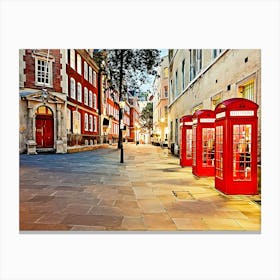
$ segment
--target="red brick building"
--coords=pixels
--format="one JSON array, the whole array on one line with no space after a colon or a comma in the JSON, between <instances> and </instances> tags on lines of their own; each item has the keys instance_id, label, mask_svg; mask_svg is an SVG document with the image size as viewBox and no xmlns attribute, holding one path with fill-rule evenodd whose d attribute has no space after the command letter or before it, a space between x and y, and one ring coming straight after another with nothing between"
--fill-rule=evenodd
<instances>
[{"instance_id":1,"label":"red brick building","mask_svg":"<svg viewBox=\"0 0 280 280\"><path fill-rule=\"evenodd\" d=\"M138 97L136 97L132 95L129 96L130 113L129 117L130 117L129 129L130 133L130 141L131 141L135 142L140 140L139 136L140 130L139 118L140 112L138 101Z\"/></svg>"},{"instance_id":2,"label":"red brick building","mask_svg":"<svg viewBox=\"0 0 280 280\"><path fill-rule=\"evenodd\" d=\"M107 89L105 92L105 96L104 100L105 104L105 112L103 112L104 117L103 120L103 124L104 132L106 137L106 141L110 143L116 143L118 142L119 132L119 95L117 91L111 89Z\"/></svg>"},{"instance_id":3,"label":"red brick building","mask_svg":"<svg viewBox=\"0 0 280 280\"><path fill-rule=\"evenodd\" d=\"M69 49L67 52L67 57L66 72L68 79L67 106L67 121L66 125L67 133L67 143L69 146L78 145L86 145L91 144L91 145L100 141L98 105L98 67L94 61L93 56L93 50L77 49Z\"/></svg>"},{"instance_id":4,"label":"red brick building","mask_svg":"<svg viewBox=\"0 0 280 280\"><path fill-rule=\"evenodd\" d=\"M100 142L99 107L100 107L99 96L99 92L98 67L93 58L93 50L89 49L73 49L69 50L63 49L23 49L19 51L19 80L20 102L20 152L26 152L30 154L34 154L41 151L53 151L57 153L67 153L67 146L82 145L88 145Z\"/></svg>"}]
</instances>

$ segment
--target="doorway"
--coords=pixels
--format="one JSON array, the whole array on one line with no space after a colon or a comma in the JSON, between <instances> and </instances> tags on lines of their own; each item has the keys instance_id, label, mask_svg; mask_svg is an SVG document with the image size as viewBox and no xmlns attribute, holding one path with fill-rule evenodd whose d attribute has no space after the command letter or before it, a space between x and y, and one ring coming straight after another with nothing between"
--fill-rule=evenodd
<instances>
[{"instance_id":1,"label":"doorway","mask_svg":"<svg viewBox=\"0 0 280 280\"><path fill-rule=\"evenodd\" d=\"M49 107L44 106L40 106L37 110L36 113L36 138L37 148L53 148L54 144L54 123L53 114Z\"/></svg>"}]
</instances>

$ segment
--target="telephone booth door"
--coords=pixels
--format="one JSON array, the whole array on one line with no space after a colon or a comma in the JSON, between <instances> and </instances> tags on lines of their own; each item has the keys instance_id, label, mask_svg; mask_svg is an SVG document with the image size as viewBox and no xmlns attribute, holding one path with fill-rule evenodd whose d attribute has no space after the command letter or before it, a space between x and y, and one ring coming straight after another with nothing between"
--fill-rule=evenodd
<instances>
[{"instance_id":1,"label":"telephone booth door","mask_svg":"<svg viewBox=\"0 0 280 280\"><path fill-rule=\"evenodd\" d=\"M226 100L217 105L215 112L216 119L215 124L215 144L216 148L215 157L216 161L215 170L215 187L226 194L257 194L257 126L258 122L257 113L258 105L255 103L249 100L241 98L231 98L233 99Z\"/></svg>"},{"instance_id":2,"label":"telephone booth door","mask_svg":"<svg viewBox=\"0 0 280 280\"><path fill-rule=\"evenodd\" d=\"M183 167L188 166L192 166L192 115L186 115L180 119L180 129L181 135L180 140L181 138L180 153L180 165Z\"/></svg>"},{"instance_id":3,"label":"telephone booth door","mask_svg":"<svg viewBox=\"0 0 280 280\"><path fill-rule=\"evenodd\" d=\"M215 163L214 156L214 145L215 127L214 129L215 115L212 110L198 110L193 114L192 139L192 171L194 175L199 176L214 176L214 167Z\"/></svg>"}]
</instances>

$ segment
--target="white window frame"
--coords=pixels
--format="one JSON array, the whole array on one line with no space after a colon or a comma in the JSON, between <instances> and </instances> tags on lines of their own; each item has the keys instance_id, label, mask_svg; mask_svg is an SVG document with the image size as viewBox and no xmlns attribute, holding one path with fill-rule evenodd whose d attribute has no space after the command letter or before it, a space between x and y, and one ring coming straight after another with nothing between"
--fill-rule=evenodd
<instances>
[{"instance_id":1,"label":"white window frame","mask_svg":"<svg viewBox=\"0 0 280 280\"><path fill-rule=\"evenodd\" d=\"M73 133L76 134L81 134L81 113L78 111L73 111L73 120L72 118L73 126Z\"/></svg>"},{"instance_id":2,"label":"white window frame","mask_svg":"<svg viewBox=\"0 0 280 280\"><path fill-rule=\"evenodd\" d=\"M87 87L84 87L84 104L87 105L88 105L88 91Z\"/></svg>"},{"instance_id":3,"label":"white window frame","mask_svg":"<svg viewBox=\"0 0 280 280\"><path fill-rule=\"evenodd\" d=\"M88 79L88 65L86 61L84 61L84 77L87 81Z\"/></svg>"},{"instance_id":4,"label":"white window frame","mask_svg":"<svg viewBox=\"0 0 280 280\"><path fill-rule=\"evenodd\" d=\"M92 109L93 105L93 94L91 90L89 92L89 107L91 107Z\"/></svg>"},{"instance_id":5,"label":"white window frame","mask_svg":"<svg viewBox=\"0 0 280 280\"><path fill-rule=\"evenodd\" d=\"M86 112L84 115L84 130L87 131L88 131L88 115Z\"/></svg>"},{"instance_id":6,"label":"white window frame","mask_svg":"<svg viewBox=\"0 0 280 280\"><path fill-rule=\"evenodd\" d=\"M94 116L94 132L97 132L97 118L98 117Z\"/></svg>"},{"instance_id":7,"label":"white window frame","mask_svg":"<svg viewBox=\"0 0 280 280\"><path fill-rule=\"evenodd\" d=\"M81 76L82 72L82 62L81 57L78 53L77 56L77 71Z\"/></svg>"},{"instance_id":8,"label":"white window frame","mask_svg":"<svg viewBox=\"0 0 280 280\"><path fill-rule=\"evenodd\" d=\"M93 86L96 87L96 82L97 84L96 77L96 73L93 69Z\"/></svg>"},{"instance_id":9,"label":"white window frame","mask_svg":"<svg viewBox=\"0 0 280 280\"><path fill-rule=\"evenodd\" d=\"M197 71L196 71L197 73L200 72L203 66L202 65L202 58L203 54L202 53L202 49L197 49L196 52L196 59Z\"/></svg>"},{"instance_id":10,"label":"white window frame","mask_svg":"<svg viewBox=\"0 0 280 280\"><path fill-rule=\"evenodd\" d=\"M89 83L93 84L91 83L93 83L92 77L93 79L92 74L92 69L89 65Z\"/></svg>"},{"instance_id":11,"label":"white window frame","mask_svg":"<svg viewBox=\"0 0 280 280\"><path fill-rule=\"evenodd\" d=\"M92 132L93 132L93 116L91 115L89 115L89 131Z\"/></svg>"},{"instance_id":12,"label":"white window frame","mask_svg":"<svg viewBox=\"0 0 280 280\"><path fill-rule=\"evenodd\" d=\"M93 107L96 111L97 107L97 97L95 93L93 95Z\"/></svg>"},{"instance_id":13,"label":"white window frame","mask_svg":"<svg viewBox=\"0 0 280 280\"><path fill-rule=\"evenodd\" d=\"M185 77L185 64L186 66L185 62L185 58L182 62L181 68L182 82L182 92L184 90L186 86L186 83L185 80L186 82Z\"/></svg>"},{"instance_id":14,"label":"white window frame","mask_svg":"<svg viewBox=\"0 0 280 280\"><path fill-rule=\"evenodd\" d=\"M78 82L77 85L77 101L82 102L82 88L81 83Z\"/></svg>"},{"instance_id":15,"label":"white window frame","mask_svg":"<svg viewBox=\"0 0 280 280\"><path fill-rule=\"evenodd\" d=\"M71 111L68 107L66 110L67 111L66 118L66 129L68 133L71 129Z\"/></svg>"},{"instance_id":16,"label":"white window frame","mask_svg":"<svg viewBox=\"0 0 280 280\"><path fill-rule=\"evenodd\" d=\"M70 80L70 96L72 99L76 99L76 84L75 79L71 77Z\"/></svg>"},{"instance_id":17,"label":"white window frame","mask_svg":"<svg viewBox=\"0 0 280 280\"><path fill-rule=\"evenodd\" d=\"M72 49L70 51L70 67L75 70L76 69L75 66L75 51L76 50Z\"/></svg>"},{"instance_id":18,"label":"white window frame","mask_svg":"<svg viewBox=\"0 0 280 280\"><path fill-rule=\"evenodd\" d=\"M175 73L175 96L176 98L179 94L178 85L178 70L176 70Z\"/></svg>"},{"instance_id":19,"label":"white window frame","mask_svg":"<svg viewBox=\"0 0 280 280\"><path fill-rule=\"evenodd\" d=\"M40 70L40 75L39 75L38 71L39 73L38 67L39 69L39 64L42 62L44 63L44 70L47 61L46 59L42 59L37 57L35 59L35 85L40 85L40 86L44 85L48 87L52 87L53 78L52 71L52 62L50 61L48 61L47 66L48 79L48 83L44 83L43 81L39 82L39 80L38 82L39 76L44 80L45 80L45 71ZM40 60L40 63L39 62Z\"/></svg>"}]
</instances>

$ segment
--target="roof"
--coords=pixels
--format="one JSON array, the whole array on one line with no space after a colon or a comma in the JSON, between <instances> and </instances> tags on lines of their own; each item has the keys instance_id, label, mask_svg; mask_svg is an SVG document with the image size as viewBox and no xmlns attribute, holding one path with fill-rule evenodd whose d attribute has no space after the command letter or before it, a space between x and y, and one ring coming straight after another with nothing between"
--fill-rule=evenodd
<instances>
[{"instance_id":1,"label":"roof","mask_svg":"<svg viewBox=\"0 0 280 280\"><path fill-rule=\"evenodd\" d=\"M214 117L215 115L214 111L206 109L204 109L196 111L193 115L193 118L208 117Z\"/></svg>"},{"instance_id":2,"label":"roof","mask_svg":"<svg viewBox=\"0 0 280 280\"><path fill-rule=\"evenodd\" d=\"M260 106L254 102L250 100L243 98L232 98L223 101L216 106L215 111L218 110L230 110L234 109L243 110L252 109L256 109Z\"/></svg>"}]
</instances>

